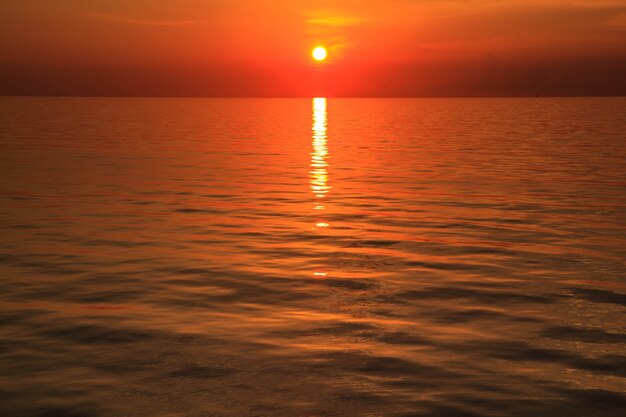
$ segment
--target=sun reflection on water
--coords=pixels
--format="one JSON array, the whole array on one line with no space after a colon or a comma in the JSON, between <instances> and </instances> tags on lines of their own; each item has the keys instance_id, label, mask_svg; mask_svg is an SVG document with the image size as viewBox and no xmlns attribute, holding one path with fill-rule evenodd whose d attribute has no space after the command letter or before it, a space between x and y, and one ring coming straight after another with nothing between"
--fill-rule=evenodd
<instances>
[{"instance_id":1,"label":"sun reflection on water","mask_svg":"<svg viewBox=\"0 0 626 417\"><path fill-rule=\"evenodd\" d=\"M325 210L324 198L331 188L328 184L328 173L327 169L328 165L329 153L327 143L327 105L326 98L313 98L313 105L312 145L310 168L310 187L312 192L316 198L315 205L315 210Z\"/></svg>"},{"instance_id":2,"label":"sun reflection on water","mask_svg":"<svg viewBox=\"0 0 626 417\"><path fill-rule=\"evenodd\" d=\"M310 167L310 187L311 191L315 197L314 208L319 214L326 209L326 205L325 198L332 187L328 186L328 165L329 153L327 141L327 102L326 98L314 98L312 104L313 108L312 141L312 147ZM317 218L312 229L317 230L329 228L330 224L321 218ZM317 277L325 277L327 272L317 271L312 274Z\"/></svg>"}]
</instances>

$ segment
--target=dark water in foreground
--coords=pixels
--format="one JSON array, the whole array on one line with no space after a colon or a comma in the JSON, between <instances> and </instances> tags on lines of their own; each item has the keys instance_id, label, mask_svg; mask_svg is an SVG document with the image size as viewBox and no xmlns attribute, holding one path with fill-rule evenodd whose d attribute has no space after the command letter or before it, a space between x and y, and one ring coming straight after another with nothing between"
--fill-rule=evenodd
<instances>
[{"instance_id":1,"label":"dark water in foreground","mask_svg":"<svg viewBox=\"0 0 626 417\"><path fill-rule=\"evenodd\" d=\"M0 286L2 310L2 416L139 416L306 417L619 416L626 405L626 284L626 99L366 100L226 100L0 98Z\"/></svg>"}]
</instances>

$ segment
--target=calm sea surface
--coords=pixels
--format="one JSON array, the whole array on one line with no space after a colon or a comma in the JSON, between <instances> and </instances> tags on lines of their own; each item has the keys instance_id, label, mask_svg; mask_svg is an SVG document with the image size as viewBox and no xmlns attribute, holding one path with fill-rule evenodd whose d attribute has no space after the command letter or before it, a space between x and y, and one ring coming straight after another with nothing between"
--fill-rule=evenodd
<instances>
[{"instance_id":1,"label":"calm sea surface","mask_svg":"<svg viewBox=\"0 0 626 417\"><path fill-rule=\"evenodd\" d=\"M317 417L622 416L626 402L626 99L215 99L0 98L0 190L1 416L14 417L186 416L195 417Z\"/></svg>"}]
</instances>

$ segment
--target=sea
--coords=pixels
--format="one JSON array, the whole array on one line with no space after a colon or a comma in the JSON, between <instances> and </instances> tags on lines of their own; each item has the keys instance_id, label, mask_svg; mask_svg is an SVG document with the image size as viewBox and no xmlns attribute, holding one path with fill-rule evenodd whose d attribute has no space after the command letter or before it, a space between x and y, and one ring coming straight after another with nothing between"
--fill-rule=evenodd
<instances>
[{"instance_id":1,"label":"sea","mask_svg":"<svg viewBox=\"0 0 626 417\"><path fill-rule=\"evenodd\" d=\"M626 98L344 99L221 99L4 97L0 99L0 416L9 417L622 417L626 406Z\"/></svg>"}]
</instances>

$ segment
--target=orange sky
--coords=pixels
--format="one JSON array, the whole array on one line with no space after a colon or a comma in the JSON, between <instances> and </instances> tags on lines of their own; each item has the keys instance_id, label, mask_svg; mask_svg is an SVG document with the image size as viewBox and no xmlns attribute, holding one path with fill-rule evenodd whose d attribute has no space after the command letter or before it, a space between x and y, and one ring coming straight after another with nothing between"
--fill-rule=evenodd
<instances>
[{"instance_id":1,"label":"orange sky","mask_svg":"<svg viewBox=\"0 0 626 417\"><path fill-rule=\"evenodd\" d=\"M457 96L546 95L626 95L626 0L309 0L8 0L0 3L0 94L53 95L209 96ZM322 64L312 62L309 51L319 43L329 48L329 60Z\"/></svg>"}]
</instances>

